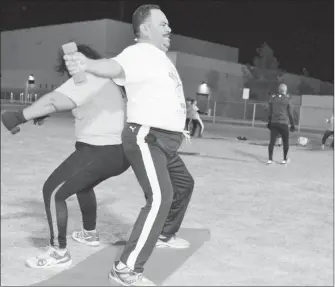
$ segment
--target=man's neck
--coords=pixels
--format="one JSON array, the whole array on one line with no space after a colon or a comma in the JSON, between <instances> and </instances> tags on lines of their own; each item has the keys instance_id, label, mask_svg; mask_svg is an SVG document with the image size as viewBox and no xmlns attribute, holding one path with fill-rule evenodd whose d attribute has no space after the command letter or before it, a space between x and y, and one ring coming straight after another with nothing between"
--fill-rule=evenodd
<instances>
[{"instance_id":1,"label":"man's neck","mask_svg":"<svg viewBox=\"0 0 335 287\"><path fill-rule=\"evenodd\" d=\"M149 40L145 39L137 39L137 43L143 43L151 45L163 52L166 53L166 52L161 49L154 44L154 43Z\"/></svg>"}]
</instances>

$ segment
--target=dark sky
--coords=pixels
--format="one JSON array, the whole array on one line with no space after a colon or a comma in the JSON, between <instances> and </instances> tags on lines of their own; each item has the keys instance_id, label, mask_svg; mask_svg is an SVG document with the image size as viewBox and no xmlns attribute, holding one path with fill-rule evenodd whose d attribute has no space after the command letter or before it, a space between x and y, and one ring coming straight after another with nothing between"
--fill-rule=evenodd
<instances>
[{"instance_id":1,"label":"dark sky","mask_svg":"<svg viewBox=\"0 0 335 287\"><path fill-rule=\"evenodd\" d=\"M7 30L96 19L108 18L130 22L133 11L141 4L159 4L168 17L174 33L240 48L240 63L251 63L258 47L265 42L273 49L282 69L288 72L302 74L302 68L306 68L310 76L329 81L334 81L334 1L330 0L277 0L249 1L245 0L219 1L204 0L200 1L110 1L47 1L1 1L1 30Z\"/></svg>"}]
</instances>

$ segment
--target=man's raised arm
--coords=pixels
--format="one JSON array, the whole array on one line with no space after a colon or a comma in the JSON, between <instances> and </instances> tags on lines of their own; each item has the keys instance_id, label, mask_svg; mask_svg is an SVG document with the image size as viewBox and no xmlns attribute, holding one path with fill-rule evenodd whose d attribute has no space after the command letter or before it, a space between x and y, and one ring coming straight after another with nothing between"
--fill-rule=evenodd
<instances>
[{"instance_id":1,"label":"man's raised arm","mask_svg":"<svg viewBox=\"0 0 335 287\"><path fill-rule=\"evenodd\" d=\"M111 78L111 79L116 78L120 78L124 77L124 72L122 67L119 63L112 59L101 59L95 60L89 59L79 52L76 52L70 55L64 55L65 63L69 72L72 76L81 70L82 70L100 77Z\"/></svg>"},{"instance_id":2,"label":"man's raised arm","mask_svg":"<svg viewBox=\"0 0 335 287\"><path fill-rule=\"evenodd\" d=\"M119 63L112 59L102 59L96 60L88 59L86 71L87 72L101 77L112 78L110 79L124 77L124 72L122 67Z\"/></svg>"}]
</instances>

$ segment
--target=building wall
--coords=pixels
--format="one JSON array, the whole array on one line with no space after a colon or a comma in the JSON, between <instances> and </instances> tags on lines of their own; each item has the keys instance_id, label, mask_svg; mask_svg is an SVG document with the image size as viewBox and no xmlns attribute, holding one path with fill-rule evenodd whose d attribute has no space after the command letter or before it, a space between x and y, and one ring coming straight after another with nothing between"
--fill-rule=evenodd
<instances>
[{"instance_id":1,"label":"building wall","mask_svg":"<svg viewBox=\"0 0 335 287\"><path fill-rule=\"evenodd\" d=\"M22 86L30 73L34 74L37 84L58 85L65 79L61 77L53 70L56 64L58 50L62 44L71 41L90 45L104 56L111 57L116 55L129 45L134 43L134 37L131 24L108 19L91 21L41 27L1 32L1 81L2 87L9 87ZM224 59L237 62L238 58L238 49L236 48L216 44L178 35L172 35L172 50L187 51L202 56L207 56L219 59Z\"/></svg>"},{"instance_id":2,"label":"building wall","mask_svg":"<svg viewBox=\"0 0 335 287\"><path fill-rule=\"evenodd\" d=\"M107 21L106 19L106 53L107 57L113 57L120 53L123 49L130 45L135 43L134 40L134 36L132 28L132 25L125 23L113 20L108 19Z\"/></svg>"},{"instance_id":3,"label":"building wall","mask_svg":"<svg viewBox=\"0 0 335 287\"><path fill-rule=\"evenodd\" d=\"M29 74L34 74L37 88L41 86L48 89L57 86L65 80L65 76L62 77L55 72L54 68L56 64L58 51L62 44L71 41L90 45L104 56L109 57L116 56L122 49L135 42L131 24L106 19L94 21L83 22L1 32L1 88L23 88ZM244 86L243 66L237 63L239 49L177 35L172 35L171 58L176 64L184 84L186 98L195 98L198 86L203 80L212 86L212 101L218 101L217 113L224 115L239 115L243 109L242 91ZM335 88L332 84L309 78L303 78L305 82L312 86L316 93L327 94L333 94ZM297 75L284 74L283 81L288 84L290 94L299 94L299 87L302 77ZM237 102L237 104L226 105L225 102Z\"/></svg>"},{"instance_id":4,"label":"building wall","mask_svg":"<svg viewBox=\"0 0 335 287\"><path fill-rule=\"evenodd\" d=\"M238 48L218 44L175 34L171 34L171 45L170 50L174 51L178 51L195 55L210 58L227 61L238 63L239 52ZM112 57L118 54L122 50L129 45L134 43L134 38L132 26L131 24L108 19L107 22L106 36L107 46L107 54Z\"/></svg>"},{"instance_id":5,"label":"building wall","mask_svg":"<svg viewBox=\"0 0 335 287\"><path fill-rule=\"evenodd\" d=\"M37 86L44 84L58 86L65 78L58 75L54 69L57 64L57 60L58 52L62 44L73 41L90 45L100 53L105 53L106 47L106 20L83 22L18 30L1 32L1 84L2 88L19 87L23 86L30 73L34 74Z\"/></svg>"},{"instance_id":6,"label":"building wall","mask_svg":"<svg viewBox=\"0 0 335 287\"><path fill-rule=\"evenodd\" d=\"M325 119L330 117L334 111L334 96L328 96L326 95L321 97L318 95L302 95L302 101L300 115L300 127L312 127L323 130L327 128L327 123L326 125Z\"/></svg>"},{"instance_id":7,"label":"building wall","mask_svg":"<svg viewBox=\"0 0 335 287\"><path fill-rule=\"evenodd\" d=\"M213 59L197 56L185 53L178 52L176 66L183 81L185 96L189 98L193 98L196 97L197 90L202 81L204 81L212 88L212 99L220 102L225 101L230 101L239 99L242 95L243 81L241 65L232 62L220 61Z\"/></svg>"},{"instance_id":8,"label":"building wall","mask_svg":"<svg viewBox=\"0 0 335 287\"><path fill-rule=\"evenodd\" d=\"M172 50L190 54L207 58L237 63L239 56L239 48L231 47L214 43L209 42L180 35L172 34L171 41L171 45L170 49Z\"/></svg>"}]
</instances>

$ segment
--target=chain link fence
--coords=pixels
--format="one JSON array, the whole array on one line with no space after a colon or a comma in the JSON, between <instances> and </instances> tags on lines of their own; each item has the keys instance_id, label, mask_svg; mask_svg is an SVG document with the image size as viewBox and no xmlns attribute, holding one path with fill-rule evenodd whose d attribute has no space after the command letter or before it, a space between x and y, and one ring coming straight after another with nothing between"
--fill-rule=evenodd
<instances>
[{"instance_id":1,"label":"chain link fence","mask_svg":"<svg viewBox=\"0 0 335 287\"><path fill-rule=\"evenodd\" d=\"M252 102L248 101L242 102L217 102L213 101L209 103L209 111L203 118L214 123L240 123L245 125L249 125L253 127L258 126L264 126L268 119L268 102ZM323 130L327 128L326 119L330 117L333 112L333 107L325 108L301 106L299 105L293 105L293 118L298 130L302 129L317 130Z\"/></svg>"},{"instance_id":2,"label":"chain link fence","mask_svg":"<svg viewBox=\"0 0 335 287\"><path fill-rule=\"evenodd\" d=\"M206 120L215 123L232 123L248 125L253 127L258 126L264 126L268 119L268 102L252 102L248 101L242 102L232 102L228 101L224 102L209 101L204 109L206 112L201 116ZM333 112L333 107L327 108L300 106L295 105L293 108L293 115L295 123L300 132L300 129L323 130L327 128L326 120ZM1 91L1 103L18 104L28 105L36 101L42 96L51 90L41 90L25 93L21 90L14 90Z\"/></svg>"}]
</instances>

